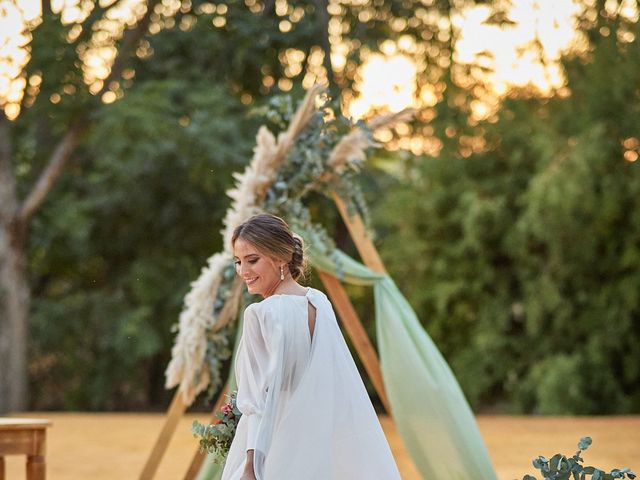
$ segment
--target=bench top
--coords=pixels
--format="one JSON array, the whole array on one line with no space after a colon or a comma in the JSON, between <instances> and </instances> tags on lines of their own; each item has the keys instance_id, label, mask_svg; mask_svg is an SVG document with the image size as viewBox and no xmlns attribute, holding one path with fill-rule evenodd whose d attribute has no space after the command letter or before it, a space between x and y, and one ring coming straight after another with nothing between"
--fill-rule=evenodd
<instances>
[{"instance_id":1,"label":"bench top","mask_svg":"<svg viewBox=\"0 0 640 480\"><path fill-rule=\"evenodd\" d=\"M52 424L51 420L41 419L24 418L4 417L0 417L0 430L14 430L37 429L42 429L51 426Z\"/></svg>"}]
</instances>

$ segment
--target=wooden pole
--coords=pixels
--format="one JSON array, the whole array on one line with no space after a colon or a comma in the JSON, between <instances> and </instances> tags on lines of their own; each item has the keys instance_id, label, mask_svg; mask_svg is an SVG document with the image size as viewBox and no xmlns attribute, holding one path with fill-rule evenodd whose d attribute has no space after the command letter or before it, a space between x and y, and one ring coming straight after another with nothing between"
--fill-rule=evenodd
<instances>
[{"instance_id":1,"label":"wooden pole","mask_svg":"<svg viewBox=\"0 0 640 480\"><path fill-rule=\"evenodd\" d=\"M319 275L344 326L351 339L356 350L387 412L391 414L390 404L387 398L379 362L376 352L344 288L337 278L324 272L319 272Z\"/></svg>"},{"instance_id":2,"label":"wooden pole","mask_svg":"<svg viewBox=\"0 0 640 480\"><path fill-rule=\"evenodd\" d=\"M386 270L382 261L376 249L366 231L364 223L358 214L350 215L345 203L337 193L333 192L332 196L337 207L355 245L365 265L377 273L386 274Z\"/></svg>"},{"instance_id":3,"label":"wooden pole","mask_svg":"<svg viewBox=\"0 0 640 480\"><path fill-rule=\"evenodd\" d=\"M152 480L155 474L164 454L182 416L186 410L186 406L183 400L182 393L176 390L171 404L162 430L145 465L143 470L139 477L139 480Z\"/></svg>"},{"instance_id":4,"label":"wooden pole","mask_svg":"<svg viewBox=\"0 0 640 480\"><path fill-rule=\"evenodd\" d=\"M184 480L193 480L199 472L203 462L207 455L202 453L198 449L193 457L190 465L184 477ZM209 423L214 423L218 418L214 415L222 406L225 402L225 397L229 392L229 385L228 381L224 388L220 394L216 402L211 414Z\"/></svg>"}]
</instances>

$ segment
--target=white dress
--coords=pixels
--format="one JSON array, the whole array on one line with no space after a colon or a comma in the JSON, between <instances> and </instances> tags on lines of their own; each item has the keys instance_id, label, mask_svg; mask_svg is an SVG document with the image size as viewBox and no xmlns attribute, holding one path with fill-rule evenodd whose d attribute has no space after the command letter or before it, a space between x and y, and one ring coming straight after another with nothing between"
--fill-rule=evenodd
<instances>
[{"instance_id":1,"label":"white dress","mask_svg":"<svg viewBox=\"0 0 640 480\"><path fill-rule=\"evenodd\" d=\"M364 385L336 321L331 303L322 292L309 288L306 295L273 295L258 303L249 305L245 311L242 336L237 349L235 368L238 389L237 404L242 414L222 475L222 480L237 480L241 478L249 448L254 450L254 470L258 480L393 480L401 478L387 442ZM308 324L308 301L316 308L316 319L312 340Z\"/></svg>"}]
</instances>

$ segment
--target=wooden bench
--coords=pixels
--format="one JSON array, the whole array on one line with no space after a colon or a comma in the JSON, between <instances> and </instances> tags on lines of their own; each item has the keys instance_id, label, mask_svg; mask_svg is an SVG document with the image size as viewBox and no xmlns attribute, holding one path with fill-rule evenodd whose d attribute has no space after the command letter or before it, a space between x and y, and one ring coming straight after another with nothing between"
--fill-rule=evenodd
<instances>
[{"instance_id":1,"label":"wooden bench","mask_svg":"<svg viewBox=\"0 0 640 480\"><path fill-rule=\"evenodd\" d=\"M46 476L45 451L46 437L46 428L52 424L49 420L39 419L11 418L0 418L0 480L5 480L5 466L4 455L10 455L21 454L27 456L26 468L27 476L27 480L44 480Z\"/></svg>"}]
</instances>

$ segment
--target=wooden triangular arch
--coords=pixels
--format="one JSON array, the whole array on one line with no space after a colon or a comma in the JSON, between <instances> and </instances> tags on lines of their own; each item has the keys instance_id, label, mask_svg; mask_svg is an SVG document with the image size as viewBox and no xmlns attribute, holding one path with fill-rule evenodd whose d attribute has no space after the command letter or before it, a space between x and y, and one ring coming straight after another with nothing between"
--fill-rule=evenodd
<instances>
[{"instance_id":1,"label":"wooden triangular arch","mask_svg":"<svg viewBox=\"0 0 640 480\"><path fill-rule=\"evenodd\" d=\"M375 350L341 282L335 276L319 271L320 278L343 326L350 338L378 395L388 414L392 414L384 386L379 360ZM333 199L356 247L365 265L377 273L386 273L383 263L375 247L366 232L364 223L358 214L350 214L347 210L346 203L334 192ZM180 419L187 408L179 391L176 390L162 429L139 477L140 480L152 480L164 455ZM197 450L183 480L191 480L195 478L199 471L205 456ZM218 398L212 412L218 411L224 401L225 395L228 391L228 384Z\"/></svg>"},{"instance_id":2,"label":"wooden triangular arch","mask_svg":"<svg viewBox=\"0 0 640 480\"><path fill-rule=\"evenodd\" d=\"M378 356L341 283L337 278L321 271L320 276L339 318L351 340L387 412L391 415L391 409L385 390ZM181 418L188 406L179 387L175 392L161 431L139 477L140 480L152 480ZM363 220L359 215L347 211L346 203L337 193L333 192L333 199L356 247L364 263L372 270L378 273L385 273L385 268L372 242L367 235ZM315 108L315 99L324 88L316 86L308 91L301 105L296 112L285 134L278 137L278 141L271 152L273 162L267 168L279 168L295 138L310 118ZM239 295L232 294L226 302L220 313L220 323L227 323L236 309L242 283L237 276L233 283L232 290ZM413 115L412 110L405 110L396 114L380 117L367 124L373 129L407 119ZM197 451L184 478L191 480L199 473L204 456ZM229 387L227 383L216 402L213 412L217 412L221 406ZM274 172L262 170L254 173L264 176ZM354 137L361 147L369 142L361 142L361 137ZM263 197L267 193L263 188L255 197ZM262 134L258 131L258 141ZM212 415L212 422L217 419ZM262 166L255 168L266 168Z\"/></svg>"}]
</instances>

